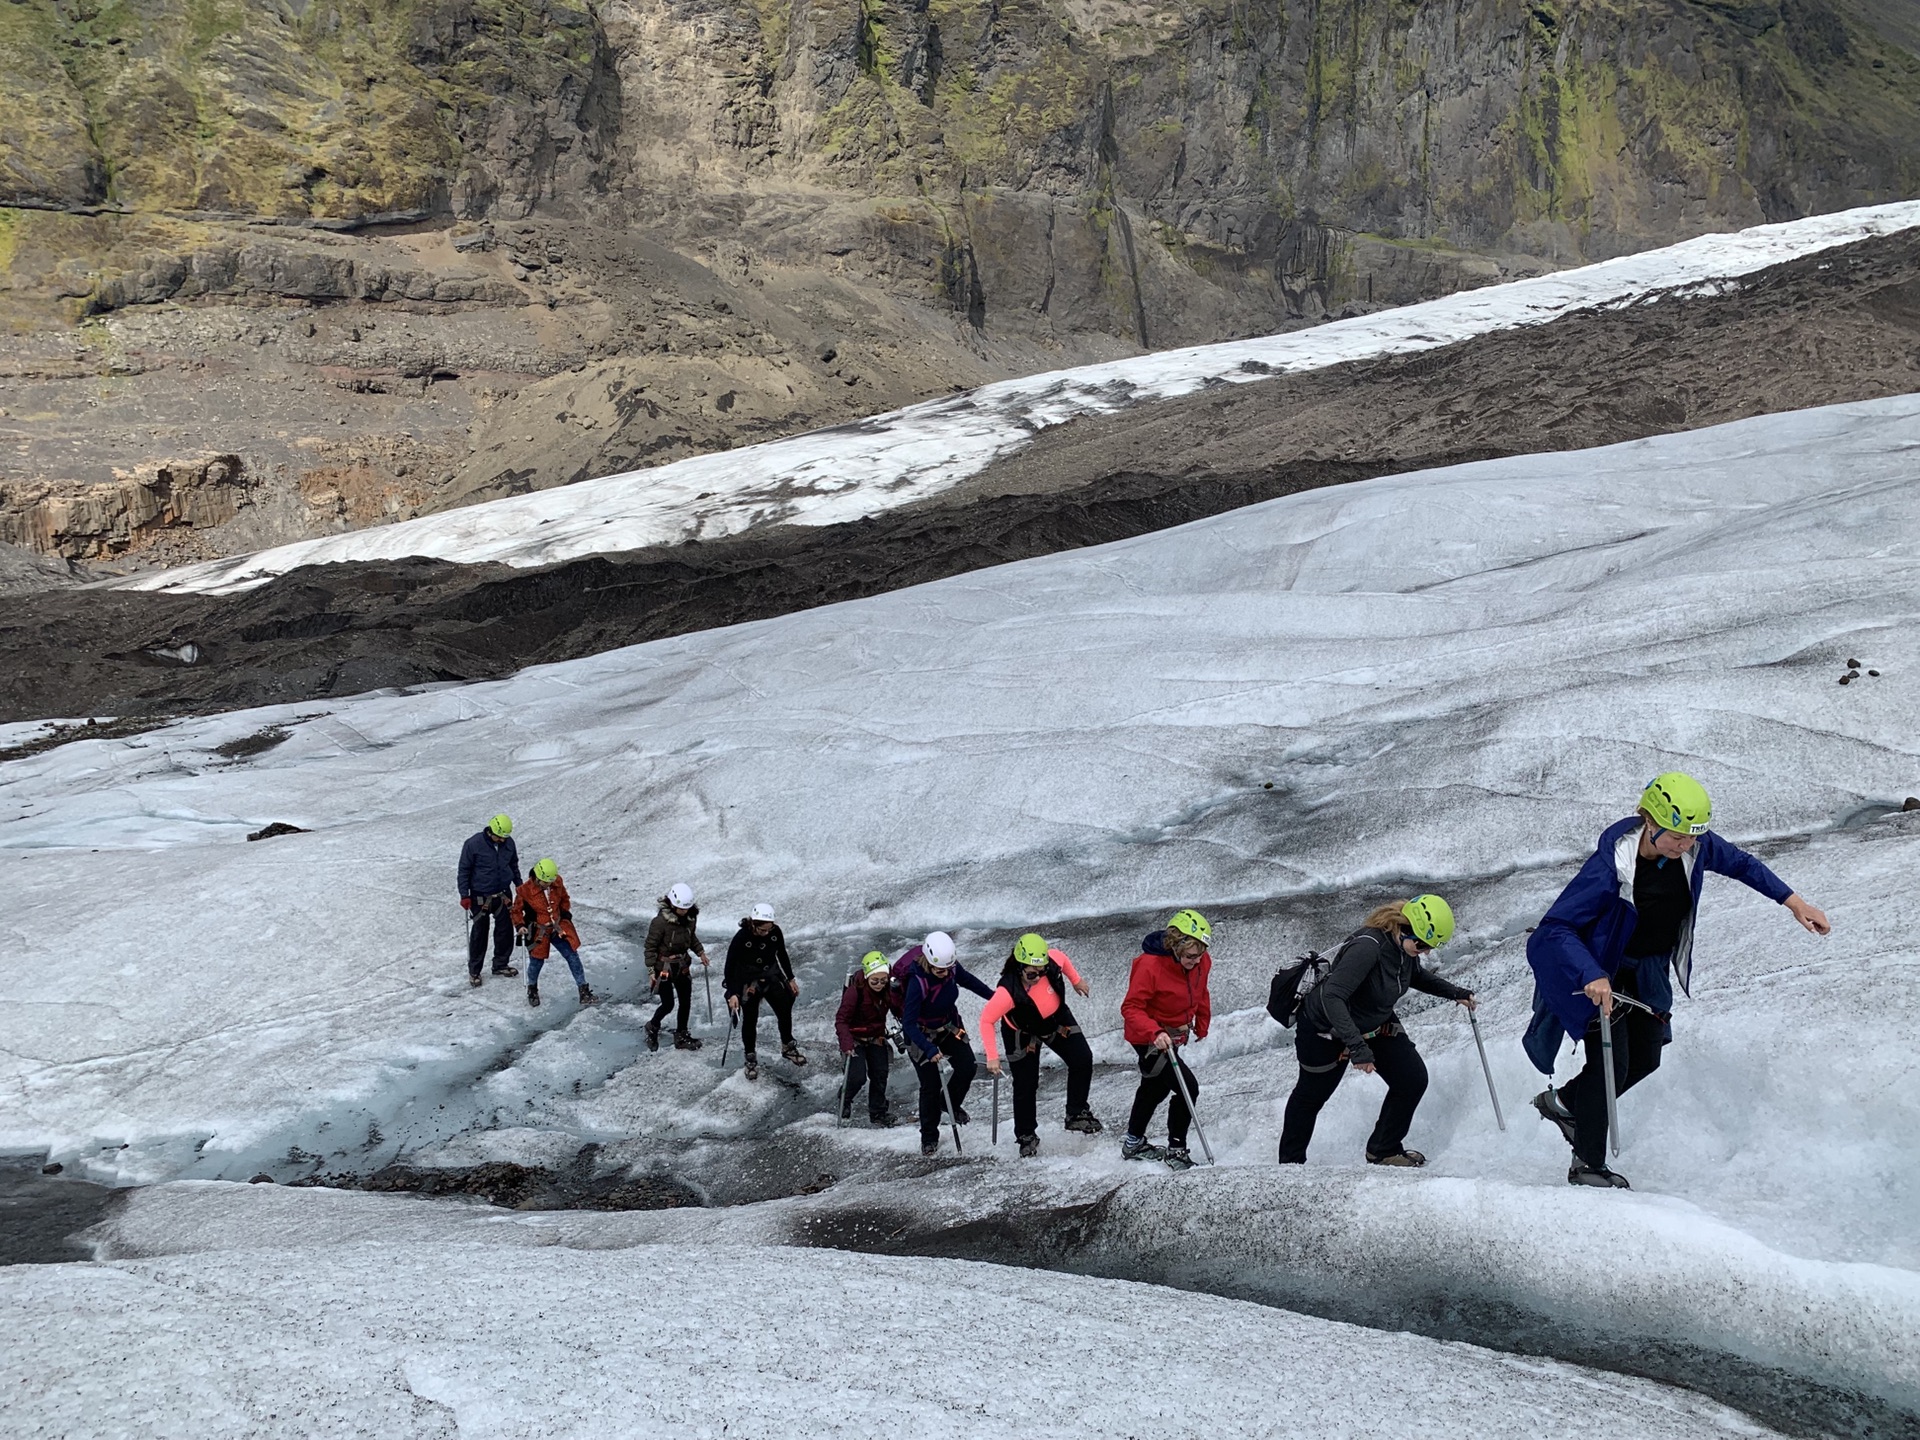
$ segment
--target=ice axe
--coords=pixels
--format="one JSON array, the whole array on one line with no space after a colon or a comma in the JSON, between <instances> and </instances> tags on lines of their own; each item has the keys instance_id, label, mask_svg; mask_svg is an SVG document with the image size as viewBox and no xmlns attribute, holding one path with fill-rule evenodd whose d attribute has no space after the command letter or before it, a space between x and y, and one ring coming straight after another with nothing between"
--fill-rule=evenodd
<instances>
[{"instance_id":1,"label":"ice axe","mask_svg":"<svg viewBox=\"0 0 1920 1440\"><path fill-rule=\"evenodd\" d=\"M952 1136L957 1154L964 1154L960 1138L958 1117L947 1081L941 1074L940 1060L937 1056L931 1063L949 1119Z\"/></svg>"},{"instance_id":2,"label":"ice axe","mask_svg":"<svg viewBox=\"0 0 1920 1440\"><path fill-rule=\"evenodd\" d=\"M1608 1131L1612 1155L1618 1158L1621 1148L1613 1054L1613 1043L1610 1016L1606 1009L1602 1008L1599 1013L1600 1034L1604 1072L1606 1107Z\"/></svg>"},{"instance_id":3,"label":"ice axe","mask_svg":"<svg viewBox=\"0 0 1920 1440\"><path fill-rule=\"evenodd\" d=\"M1190 1118L1208 1164L1212 1166L1216 1163L1192 1098L1187 1088L1178 1057L1170 1046L1166 1053L1168 1061L1172 1066L1174 1083L1182 1101L1188 1109Z\"/></svg>"},{"instance_id":4,"label":"ice axe","mask_svg":"<svg viewBox=\"0 0 1920 1440\"><path fill-rule=\"evenodd\" d=\"M997 1071L992 1075L991 1098L991 1143L997 1147L998 1140L999 1101L1000 1087L1000 1075Z\"/></svg>"},{"instance_id":5,"label":"ice axe","mask_svg":"<svg viewBox=\"0 0 1920 1440\"><path fill-rule=\"evenodd\" d=\"M1488 1088L1498 1127L1501 1132L1505 1132L1504 1120L1483 1042L1474 1011L1470 1008L1467 1013Z\"/></svg>"},{"instance_id":6,"label":"ice axe","mask_svg":"<svg viewBox=\"0 0 1920 1440\"><path fill-rule=\"evenodd\" d=\"M730 1019L729 1030L724 1042L721 1060L723 1071L725 1066L730 1048L731 1036L738 1025L738 1016L730 1010Z\"/></svg>"},{"instance_id":7,"label":"ice axe","mask_svg":"<svg viewBox=\"0 0 1920 1440\"><path fill-rule=\"evenodd\" d=\"M843 1079L840 1094L839 1113L837 1119L837 1126L844 1126L849 1108L849 1092L852 1052L848 1052L843 1061Z\"/></svg>"},{"instance_id":8,"label":"ice axe","mask_svg":"<svg viewBox=\"0 0 1920 1440\"><path fill-rule=\"evenodd\" d=\"M711 981L710 968L703 955L702 971L705 988L707 1013L709 1024L713 1022L713 1010L711 994Z\"/></svg>"}]
</instances>

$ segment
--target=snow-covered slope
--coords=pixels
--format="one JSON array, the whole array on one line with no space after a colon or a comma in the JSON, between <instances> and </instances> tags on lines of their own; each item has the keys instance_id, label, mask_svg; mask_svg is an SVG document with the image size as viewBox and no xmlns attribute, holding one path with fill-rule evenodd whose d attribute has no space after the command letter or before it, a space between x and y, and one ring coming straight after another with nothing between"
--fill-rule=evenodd
<instances>
[{"instance_id":1,"label":"snow-covered slope","mask_svg":"<svg viewBox=\"0 0 1920 1440\"><path fill-rule=\"evenodd\" d=\"M500 683L195 720L128 740L83 742L0 766L0 839L18 935L0 991L0 1146L47 1146L79 1172L123 1181L378 1162L403 1143L417 1159L563 1162L592 1140L606 1162L663 1163L705 1184L743 1135L765 1137L754 1163L878 1178L740 1212L544 1219L588 1244L779 1238L798 1215L831 1229L859 1212L953 1210L956 1221L1021 1213L1004 1187L1031 1187L1030 1205L1078 1205L1087 1265L1300 1300L1339 1292L1359 1250L1383 1295L1438 1249L1431 1289L1563 1326L1583 1305L1635 1345L1687 1345L1920 1408L1920 1262L1911 1221L1920 1197L1920 1077L1909 890L1920 865L1920 817L1884 813L1919 787L1914 718L1920 711L1920 396L1761 419L1581 454L1529 457L1303 494L1162 533L824 609L532 670ZM800 1033L819 1058L832 994L853 955L942 923L985 969L1018 927L1065 935L1097 989L1081 1010L1103 1061L1123 1061L1115 1003L1138 930L1182 902L1214 913L1220 1026L1196 1054L1220 1174L1141 1182L1110 1143L1047 1131L1042 1161L991 1161L976 1124L964 1167L927 1172L910 1133L836 1129L818 1113L834 1083L825 1065L751 1086L714 1052L641 1054L637 1006L526 1008L514 983L467 991L451 871L462 838L497 808L515 814L524 857L556 855L580 902L595 984L637 1000L636 934L668 880L694 882L716 941L754 899L780 906L806 983ZM1602 826L1670 764L1706 780L1724 833L1754 845L1836 921L1823 942L1731 882L1711 882L1695 973L1663 1070L1623 1105L1634 1196L1569 1191L1563 1145L1524 1108L1537 1081L1516 1043L1529 1003L1523 936ZM1444 965L1477 986L1510 1131L1494 1132L1469 1038L1452 1011L1412 1014L1435 1079L1412 1140L1434 1157L1427 1174L1386 1179L1357 1165L1377 1087L1354 1076L1328 1108L1305 1173L1268 1166L1292 1070L1281 1033L1255 1009L1276 957L1335 940L1375 901L1422 885L1453 895L1465 927ZM223 763L213 747L274 722L292 737L250 761ZM1120 1063L1099 1077L1095 1108L1116 1122L1130 1085ZM250 845L241 836L274 819L314 831ZM1601 1288L1589 1236L1613 1223ZM1883 672L1836 686L1849 657Z\"/></svg>"},{"instance_id":2,"label":"snow-covered slope","mask_svg":"<svg viewBox=\"0 0 1920 1440\"><path fill-rule=\"evenodd\" d=\"M1632 1414L1634 1434L1656 1438L1771 1434L1718 1404L1644 1380L1318 1320L1248 1304L1139 1285L952 1261L902 1260L834 1252L700 1247L591 1251L437 1243L212 1255L91 1267L0 1271L0 1302L19 1323L0 1357L10 1434L68 1437L366 1434L428 1436L1057 1437L1365 1436L1378 1434L1385 1414L1395 1435L1529 1437L1583 1425L1597 1411Z\"/></svg>"},{"instance_id":3,"label":"snow-covered slope","mask_svg":"<svg viewBox=\"0 0 1920 1440\"><path fill-rule=\"evenodd\" d=\"M301 565L417 556L534 566L595 553L730 534L773 521L825 525L913 502L952 486L1052 425L1202 388L1445 345L1492 332L1545 322L1578 309L1627 303L1659 292L1698 289L1804 255L1920 225L1920 202L1904 202L1699 238L1666 248L1274 337L1204 346L1002 382L833 429L435 515L122 581L125 588L225 593L249 588Z\"/></svg>"}]
</instances>

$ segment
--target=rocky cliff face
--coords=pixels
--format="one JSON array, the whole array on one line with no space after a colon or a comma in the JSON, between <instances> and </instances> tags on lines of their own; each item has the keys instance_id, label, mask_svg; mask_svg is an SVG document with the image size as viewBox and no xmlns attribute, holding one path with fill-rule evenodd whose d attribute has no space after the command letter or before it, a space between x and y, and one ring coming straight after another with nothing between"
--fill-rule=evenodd
<instances>
[{"instance_id":1,"label":"rocky cliff face","mask_svg":"<svg viewBox=\"0 0 1920 1440\"><path fill-rule=\"evenodd\" d=\"M1889 0L1282 0L1266 5L1109 0L4 0L0 8L0 316L10 331L0 538L79 558L183 558L568 480L841 419L996 375L1279 328L1686 236L1920 192L1920 71L1909 16ZM156 503L153 476L200 474L213 456L235 469L187 509Z\"/></svg>"}]
</instances>

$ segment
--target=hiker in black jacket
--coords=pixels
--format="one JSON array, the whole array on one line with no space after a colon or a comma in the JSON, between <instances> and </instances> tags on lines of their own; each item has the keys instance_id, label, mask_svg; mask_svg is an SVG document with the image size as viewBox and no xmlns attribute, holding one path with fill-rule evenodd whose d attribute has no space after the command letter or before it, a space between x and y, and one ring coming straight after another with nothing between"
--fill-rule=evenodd
<instances>
[{"instance_id":1,"label":"hiker in black jacket","mask_svg":"<svg viewBox=\"0 0 1920 1440\"><path fill-rule=\"evenodd\" d=\"M1364 1073L1379 1073L1389 1086L1366 1150L1367 1163L1403 1167L1424 1166L1426 1157L1403 1143L1428 1082L1427 1069L1394 1010L1409 988L1474 1007L1473 994L1425 971L1419 957L1445 943L1455 931L1451 908L1437 895L1421 895L1400 905L1389 904L1376 909L1338 951L1332 965L1301 1006L1296 1041L1300 1072L1286 1109L1278 1156L1279 1163L1304 1163L1319 1112L1337 1088L1349 1064Z\"/></svg>"},{"instance_id":2,"label":"hiker in black jacket","mask_svg":"<svg viewBox=\"0 0 1920 1440\"><path fill-rule=\"evenodd\" d=\"M678 1003L679 1012L674 1043L676 1049L698 1050L703 1042L690 1034L693 958L705 969L710 961L697 933L699 911L691 887L682 881L670 887L666 896L661 897L645 941L644 955L660 1004L645 1028L648 1050L657 1050L661 1024Z\"/></svg>"},{"instance_id":3,"label":"hiker in black jacket","mask_svg":"<svg viewBox=\"0 0 1920 1440\"><path fill-rule=\"evenodd\" d=\"M728 1008L740 1018L743 1034L745 1072L749 1081L758 1078L756 1045L759 1008L763 999L772 1009L778 1025L783 1057L796 1066L806 1065L806 1059L795 1042L792 1030L792 1012L799 988L780 928L774 921L774 909L769 903L756 904L730 943L725 963L723 987Z\"/></svg>"}]
</instances>

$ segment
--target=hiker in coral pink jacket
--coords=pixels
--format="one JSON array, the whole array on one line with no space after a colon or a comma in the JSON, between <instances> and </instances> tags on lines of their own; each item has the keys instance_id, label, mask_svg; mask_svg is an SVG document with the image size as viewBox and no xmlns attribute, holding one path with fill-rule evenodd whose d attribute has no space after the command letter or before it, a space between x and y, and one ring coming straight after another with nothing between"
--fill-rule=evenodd
<instances>
[{"instance_id":1,"label":"hiker in coral pink jacket","mask_svg":"<svg viewBox=\"0 0 1920 1440\"><path fill-rule=\"evenodd\" d=\"M1014 1129L1021 1157L1038 1155L1037 1106L1041 1045L1051 1048L1066 1064L1068 1072L1065 1129L1091 1134L1104 1128L1090 1110L1089 1099L1093 1062L1091 1050L1065 999L1069 983L1083 998L1092 992L1064 951L1049 948L1042 936L1028 932L1017 939L1002 970L998 986L981 1014L980 1033L990 1075L999 1075L1001 1066L996 1037L1005 1045L1012 1077Z\"/></svg>"},{"instance_id":2,"label":"hiker in coral pink jacket","mask_svg":"<svg viewBox=\"0 0 1920 1440\"><path fill-rule=\"evenodd\" d=\"M1161 1159L1173 1170L1190 1169L1192 1162L1186 1144L1192 1112L1175 1090L1175 1066L1190 1096L1197 1095L1199 1085L1177 1050L1191 1039L1203 1039L1211 1026L1209 924L1199 912L1185 908L1174 915L1164 930L1148 933L1132 967L1127 995L1121 1004L1125 1039L1135 1047L1142 1076L1122 1143L1123 1159ZM1144 1135L1159 1105L1170 1093L1174 1096L1168 1115L1168 1145L1163 1149L1149 1145Z\"/></svg>"}]
</instances>

